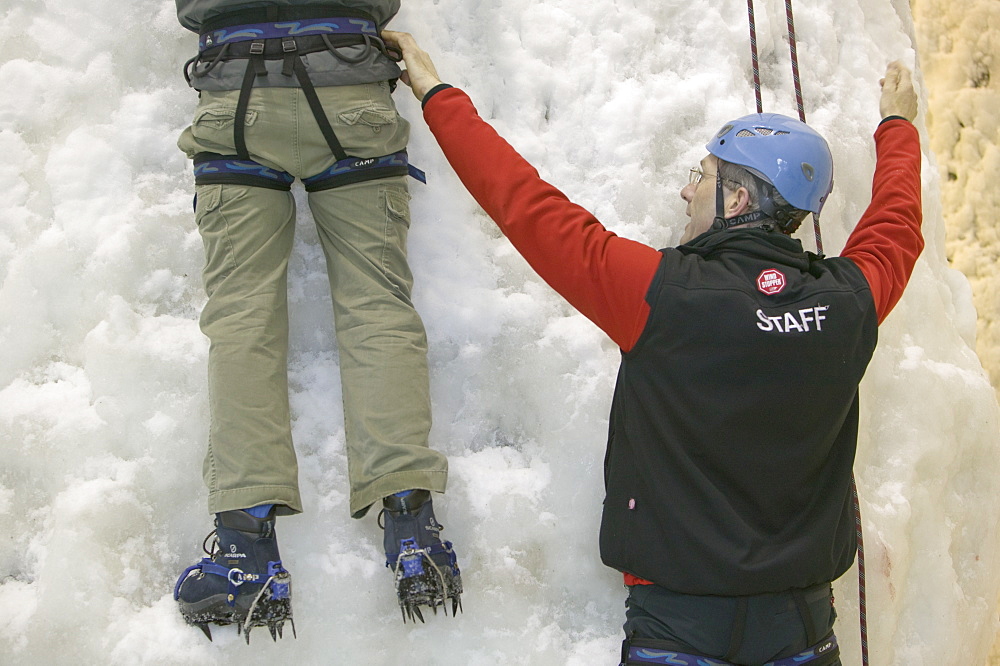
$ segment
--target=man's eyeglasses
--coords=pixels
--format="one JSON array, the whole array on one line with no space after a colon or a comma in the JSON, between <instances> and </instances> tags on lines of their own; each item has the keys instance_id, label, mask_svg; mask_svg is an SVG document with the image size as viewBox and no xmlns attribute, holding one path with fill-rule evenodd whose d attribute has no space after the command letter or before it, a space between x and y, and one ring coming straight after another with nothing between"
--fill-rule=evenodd
<instances>
[{"instance_id":1,"label":"man's eyeglasses","mask_svg":"<svg viewBox=\"0 0 1000 666\"><path fill-rule=\"evenodd\" d=\"M689 185L696 185L700 183L703 178L708 177L714 178L718 177L718 173L705 173L700 167L690 168L689 177ZM742 186L737 182L730 179L722 178L722 182L733 184L740 188Z\"/></svg>"},{"instance_id":2,"label":"man's eyeglasses","mask_svg":"<svg viewBox=\"0 0 1000 666\"><path fill-rule=\"evenodd\" d=\"M700 183L703 178L707 176L714 177L718 174L706 174L701 168L695 167L690 169L689 180L688 185L696 185Z\"/></svg>"}]
</instances>

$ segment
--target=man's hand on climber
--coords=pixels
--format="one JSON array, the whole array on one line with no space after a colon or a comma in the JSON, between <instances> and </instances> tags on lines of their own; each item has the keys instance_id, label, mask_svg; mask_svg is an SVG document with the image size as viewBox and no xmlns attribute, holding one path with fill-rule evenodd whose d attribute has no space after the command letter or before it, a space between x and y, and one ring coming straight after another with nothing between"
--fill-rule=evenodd
<instances>
[{"instance_id":1,"label":"man's hand on climber","mask_svg":"<svg viewBox=\"0 0 1000 666\"><path fill-rule=\"evenodd\" d=\"M402 53L406 69L403 73L400 80L409 86L418 100L422 101L425 95L433 88L442 83L429 55L419 47L414 38L409 33L386 30L382 32L382 37L387 46L398 49Z\"/></svg>"}]
</instances>

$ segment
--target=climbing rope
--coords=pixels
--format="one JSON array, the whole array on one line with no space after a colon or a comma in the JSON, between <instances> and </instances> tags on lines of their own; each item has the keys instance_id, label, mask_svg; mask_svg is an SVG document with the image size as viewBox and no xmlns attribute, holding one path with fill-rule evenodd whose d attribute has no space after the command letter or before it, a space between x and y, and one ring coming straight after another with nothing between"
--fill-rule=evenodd
<instances>
[{"instance_id":1,"label":"climbing rope","mask_svg":"<svg viewBox=\"0 0 1000 666\"><path fill-rule=\"evenodd\" d=\"M790 53L792 70L796 101L799 118L803 123L806 122L800 80L795 35L793 14L791 0L785 0L787 28L788 33Z\"/></svg>"},{"instance_id":2,"label":"climbing rope","mask_svg":"<svg viewBox=\"0 0 1000 666\"><path fill-rule=\"evenodd\" d=\"M856 536L858 556L859 600L860 628L861 638L862 660L865 666L869 663L867 626L865 573L864 550L860 504L855 480L852 473L851 485L856 529Z\"/></svg>"},{"instance_id":3,"label":"climbing rope","mask_svg":"<svg viewBox=\"0 0 1000 666\"><path fill-rule=\"evenodd\" d=\"M859 499L854 475L852 473L851 482L852 497L856 528L856 538L858 558L858 574L859 604L862 662L864 666L869 664L866 598L866 586L862 524ZM786 20L796 104L800 121L806 122L799 70L794 25L794 20L791 0L785 0ZM752 65L757 112L763 114L755 21L753 0L748 0L748 11ZM823 253L822 239L818 213L813 215L815 241L818 255Z\"/></svg>"},{"instance_id":4,"label":"climbing rope","mask_svg":"<svg viewBox=\"0 0 1000 666\"><path fill-rule=\"evenodd\" d=\"M753 0L748 0L748 8L750 32L750 39L752 62L752 66L757 113L763 113L760 78L759 71L759 63L757 46Z\"/></svg>"}]
</instances>

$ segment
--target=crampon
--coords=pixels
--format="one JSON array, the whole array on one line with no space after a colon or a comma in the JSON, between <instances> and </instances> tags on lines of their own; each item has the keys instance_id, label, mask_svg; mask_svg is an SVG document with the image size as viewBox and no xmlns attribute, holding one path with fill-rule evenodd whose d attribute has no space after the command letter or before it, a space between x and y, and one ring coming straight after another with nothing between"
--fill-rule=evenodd
<instances>
[{"instance_id":1,"label":"crampon","mask_svg":"<svg viewBox=\"0 0 1000 666\"><path fill-rule=\"evenodd\" d=\"M186 569L180 576L174 588L174 597L185 620L200 629L211 640L210 624L234 625L249 645L251 631L256 627L267 626L273 641L282 636L285 623L289 623L295 636L291 604L291 577L279 559L273 531L273 516L270 521L257 519L241 511L218 514L217 530L206 538L203 548L208 556ZM215 535L210 549L206 544Z\"/></svg>"},{"instance_id":2,"label":"crampon","mask_svg":"<svg viewBox=\"0 0 1000 666\"><path fill-rule=\"evenodd\" d=\"M419 549L411 539L403 541L401 551L394 566L396 591L404 621L418 619L424 621L420 606L429 606L436 615L439 606L447 616L450 601L452 616L462 609L461 600L462 584L456 556L450 542L444 542L437 547ZM432 559L434 554L444 555L439 560L447 559L442 565Z\"/></svg>"},{"instance_id":3,"label":"crampon","mask_svg":"<svg viewBox=\"0 0 1000 666\"><path fill-rule=\"evenodd\" d=\"M450 604L453 617L462 609L461 599L462 587L461 575L451 542L440 540L440 532L443 528L435 519L429 492L424 489L385 498L383 512L385 536L386 565L394 571L396 592L404 623L408 620L424 622L421 606L429 607L436 615L439 608L447 615Z\"/></svg>"}]
</instances>

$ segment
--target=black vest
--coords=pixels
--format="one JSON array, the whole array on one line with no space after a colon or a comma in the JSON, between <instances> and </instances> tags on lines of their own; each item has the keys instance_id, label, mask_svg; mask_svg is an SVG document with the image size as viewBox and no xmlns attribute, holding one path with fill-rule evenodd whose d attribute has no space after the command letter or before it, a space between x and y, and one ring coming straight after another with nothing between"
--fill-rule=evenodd
<instances>
[{"instance_id":1,"label":"black vest","mask_svg":"<svg viewBox=\"0 0 1000 666\"><path fill-rule=\"evenodd\" d=\"M877 316L868 283L856 264L844 258L821 258L803 251L798 240L754 229L706 233L687 245L665 251L646 298L652 312L636 346L623 356L613 402L605 470L606 495L600 537L602 560L609 566L682 593L736 596L782 591L835 580L851 566L856 551L851 480L858 424L858 386L877 343Z\"/></svg>"}]
</instances>

